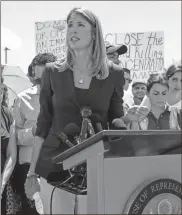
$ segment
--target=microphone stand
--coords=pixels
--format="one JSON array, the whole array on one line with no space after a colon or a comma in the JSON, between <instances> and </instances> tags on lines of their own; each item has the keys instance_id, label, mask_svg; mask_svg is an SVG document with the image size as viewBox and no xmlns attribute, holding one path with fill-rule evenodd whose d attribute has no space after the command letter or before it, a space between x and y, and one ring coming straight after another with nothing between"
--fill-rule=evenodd
<instances>
[{"instance_id":1,"label":"microphone stand","mask_svg":"<svg viewBox=\"0 0 182 215\"><path fill-rule=\"evenodd\" d=\"M91 116L92 112L90 108L88 107L83 107L81 111L81 114L83 118L81 131L80 136L80 140L81 142L88 138L88 137L93 136L95 133L91 122L89 118ZM89 133L89 136L88 135Z\"/></svg>"},{"instance_id":2,"label":"microphone stand","mask_svg":"<svg viewBox=\"0 0 182 215\"><path fill-rule=\"evenodd\" d=\"M80 136L80 142L82 142L86 139L87 139L88 124L88 119L84 117L82 122L82 126Z\"/></svg>"},{"instance_id":3,"label":"microphone stand","mask_svg":"<svg viewBox=\"0 0 182 215\"><path fill-rule=\"evenodd\" d=\"M88 121L88 126L87 130L89 134L89 137L91 137L95 135L95 131L94 130L91 122L89 118Z\"/></svg>"}]
</instances>

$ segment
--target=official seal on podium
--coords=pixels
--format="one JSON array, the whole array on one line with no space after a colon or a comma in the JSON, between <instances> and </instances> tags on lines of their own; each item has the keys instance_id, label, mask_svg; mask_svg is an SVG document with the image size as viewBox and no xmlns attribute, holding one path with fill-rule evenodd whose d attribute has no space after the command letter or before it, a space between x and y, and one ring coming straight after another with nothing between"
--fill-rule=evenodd
<instances>
[{"instance_id":1,"label":"official seal on podium","mask_svg":"<svg viewBox=\"0 0 182 215\"><path fill-rule=\"evenodd\" d=\"M157 179L143 182L133 193L127 202L123 213L126 214L182 214L182 184L179 182L173 179L165 178L161 178Z\"/></svg>"}]
</instances>

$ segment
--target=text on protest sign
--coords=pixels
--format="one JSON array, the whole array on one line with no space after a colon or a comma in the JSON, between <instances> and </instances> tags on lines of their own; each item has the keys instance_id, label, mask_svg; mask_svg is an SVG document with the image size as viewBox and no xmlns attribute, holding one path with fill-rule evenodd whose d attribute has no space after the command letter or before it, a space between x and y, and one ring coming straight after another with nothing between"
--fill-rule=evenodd
<instances>
[{"instance_id":1,"label":"text on protest sign","mask_svg":"<svg viewBox=\"0 0 182 215\"><path fill-rule=\"evenodd\" d=\"M118 33L110 33L106 34L104 39L114 45L119 45L123 44L127 46L128 50L125 54L120 56L121 66L124 68L128 68L131 72L131 77L133 81L139 80L146 81L148 78L150 73L161 72L164 70L164 32L139 32L137 33L124 33L126 34Z\"/></svg>"},{"instance_id":2,"label":"text on protest sign","mask_svg":"<svg viewBox=\"0 0 182 215\"><path fill-rule=\"evenodd\" d=\"M126 54L120 56L121 66L124 68L128 68L131 72L131 77L133 81L138 80L147 80L150 73L159 72L163 71L164 67L164 32L138 32L136 33L109 33L104 36L105 41L107 41L115 45L119 45L123 44L127 46L128 50ZM35 37L36 45L36 54L49 52L54 54L60 59L65 57L66 51L66 30L67 32L66 20L53 20L55 21L35 22L35 29L36 39Z\"/></svg>"},{"instance_id":3,"label":"text on protest sign","mask_svg":"<svg viewBox=\"0 0 182 215\"><path fill-rule=\"evenodd\" d=\"M64 58L65 57L66 49L66 33L67 29L66 20L56 20L56 21L36 22L35 25L35 40L36 54L43 53L51 53L58 57L58 59Z\"/></svg>"}]
</instances>

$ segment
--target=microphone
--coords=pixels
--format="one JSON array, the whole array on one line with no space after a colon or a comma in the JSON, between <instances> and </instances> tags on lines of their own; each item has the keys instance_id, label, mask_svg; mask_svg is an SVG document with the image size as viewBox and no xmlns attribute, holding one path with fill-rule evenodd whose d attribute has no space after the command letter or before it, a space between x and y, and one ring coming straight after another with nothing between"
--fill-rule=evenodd
<instances>
[{"instance_id":1,"label":"microphone","mask_svg":"<svg viewBox=\"0 0 182 215\"><path fill-rule=\"evenodd\" d=\"M80 140L81 142L85 140L88 136L88 132L90 136L93 136L95 133L93 127L89 118L91 116L92 112L90 108L88 107L84 107L80 110L82 111L80 112L83 119L82 124L80 136Z\"/></svg>"},{"instance_id":2,"label":"microphone","mask_svg":"<svg viewBox=\"0 0 182 215\"><path fill-rule=\"evenodd\" d=\"M67 134L68 136L70 131L69 127L69 123L63 130L63 132L59 133L57 133L58 138L70 148L74 147L74 143L73 145L69 140Z\"/></svg>"},{"instance_id":3,"label":"microphone","mask_svg":"<svg viewBox=\"0 0 182 215\"><path fill-rule=\"evenodd\" d=\"M80 133L80 129L78 125L74 123L70 123L66 126L65 130L66 128L66 132L65 133L69 136L73 137L78 145L79 143L80 145L80 136L79 138Z\"/></svg>"},{"instance_id":4,"label":"microphone","mask_svg":"<svg viewBox=\"0 0 182 215\"><path fill-rule=\"evenodd\" d=\"M92 112L90 108L88 107L83 107L80 112L83 118L87 118L91 116Z\"/></svg>"},{"instance_id":5,"label":"microphone","mask_svg":"<svg viewBox=\"0 0 182 215\"><path fill-rule=\"evenodd\" d=\"M91 121L93 124L94 126L95 124L96 131L99 132L103 130L102 128L101 121L102 123L101 117L97 114L93 113L91 117Z\"/></svg>"},{"instance_id":6,"label":"microphone","mask_svg":"<svg viewBox=\"0 0 182 215\"><path fill-rule=\"evenodd\" d=\"M58 134L58 137L61 141L62 142L66 144L69 148L72 148L74 146L68 139L67 135L63 132L60 134Z\"/></svg>"},{"instance_id":7,"label":"microphone","mask_svg":"<svg viewBox=\"0 0 182 215\"><path fill-rule=\"evenodd\" d=\"M117 130L127 130L127 128L124 122L121 118L117 118L113 120L112 123L112 127Z\"/></svg>"}]
</instances>

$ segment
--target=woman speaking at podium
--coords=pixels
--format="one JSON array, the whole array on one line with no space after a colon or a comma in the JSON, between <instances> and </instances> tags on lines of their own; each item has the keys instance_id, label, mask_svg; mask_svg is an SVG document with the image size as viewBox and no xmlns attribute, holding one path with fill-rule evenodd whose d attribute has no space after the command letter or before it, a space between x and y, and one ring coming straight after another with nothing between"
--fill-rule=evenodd
<instances>
[{"instance_id":1,"label":"woman speaking at podium","mask_svg":"<svg viewBox=\"0 0 182 215\"><path fill-rule=\"evenodd\" d=\"M37 122L37 127L35 135L35 141L31 164L25 187L30 185L36 179L36 174L40 175L43 188L41 191L41 196L43 200L45 214L50 214L50 197L53 187L45 181L51 172L60 172L51 163L53 155L60 153L68 149L67 145L61 144L56 134L63 131L64 127L70 123L75 123L81 127L82 119L80 113L80 109L84 106L89 106L93 113L99 114L101 118L103 128L107 129L107 121L112 122L112 120L123 116L123 87L125 83L123 73L120 67L111 63L107 58L105 45L100 22L96 16L89 10L81 8L74 8L69 14L67 18L67 35L66 39L67 45L67 55L65 61L47 64L47 65L42 77L42 84L40 94L40 111ZM53 214L57 213L62 214L73 213L74 207L74 195L60 189L56 189L53 198Z\"/></svg>"}]
</instances>

